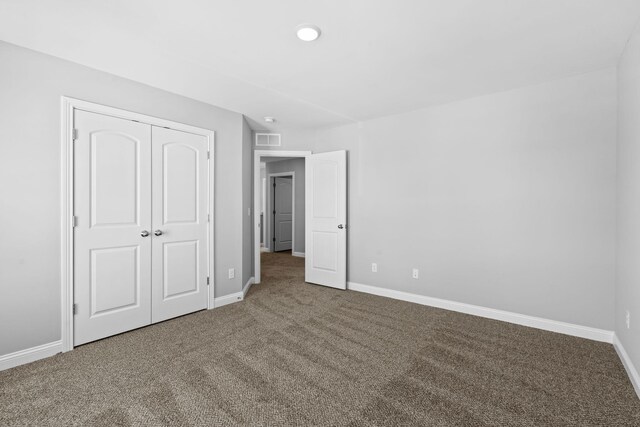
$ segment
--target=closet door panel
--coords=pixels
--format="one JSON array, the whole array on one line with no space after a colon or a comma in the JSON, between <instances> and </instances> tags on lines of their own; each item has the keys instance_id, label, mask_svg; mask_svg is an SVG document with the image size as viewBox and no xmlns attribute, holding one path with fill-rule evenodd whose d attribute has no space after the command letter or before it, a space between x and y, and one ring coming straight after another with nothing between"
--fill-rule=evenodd
<instances>
[{"instance_id":1,"label":"closet door panel","mask_svg":"<svg viewBox=\"0 0 640 427\"><path fill-rule=\"evenodd\" d=\"M74 119L78 137L74 143L74 213L78 221L74 231L74 300L77 310L74 320L74 346L147 325L151 322L151 237L142 237L151 227L151 126L131 121L83 111L76 111Z\"/></svg>"},{"instance_id":2,"label":"closet door panel","mask_svg":"<svg viewBox=\"0 0 640 427\"><path fill-rule=\"evenodd\" d=\"M152 296L152 321L157 322L206 308L207 304L207 277L208 271L207 254L208 206L208 141L206 137L170 129L153 127L152 132L153 143L152 148L153 193L152 204L153 229Z\"/></svg>"}]
</instances>

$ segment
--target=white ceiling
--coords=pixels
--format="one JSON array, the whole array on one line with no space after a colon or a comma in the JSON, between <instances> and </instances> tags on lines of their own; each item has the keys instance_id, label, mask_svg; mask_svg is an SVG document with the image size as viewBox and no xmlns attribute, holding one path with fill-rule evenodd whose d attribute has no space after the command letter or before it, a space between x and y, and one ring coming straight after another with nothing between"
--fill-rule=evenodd
<instances>
[{"instance_id":1,"label":"white ceiling","mask_svg":"<svg viewBox=\"0 0 640 427\"><path fill-rule=\"evenodd\" d=\"M0 39L245 114L255 128L283 129L331 126L392 114L488 93L519 87L614 65L640 16L640 0L200 0L0 0ZM294 28L305 21L319 25L324 33L318 41L308 44L295 38ZM262 116L275 116L278 121L275 125L263 126Z\"/></svg>"}]
</instances>

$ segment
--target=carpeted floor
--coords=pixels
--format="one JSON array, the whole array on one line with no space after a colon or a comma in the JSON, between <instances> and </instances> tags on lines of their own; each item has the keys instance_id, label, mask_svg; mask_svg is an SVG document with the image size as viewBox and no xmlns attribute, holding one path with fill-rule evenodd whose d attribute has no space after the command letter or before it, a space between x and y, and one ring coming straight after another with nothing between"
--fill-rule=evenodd
<instances>
[{"instance_id":1,"label":"carpeted floor","mask_svg":"<svg viewBox=\"0 0 640 427\"><path fill-rule=\"evenodd\" d=\"M640 425L640 403L612 346L591 341L359 293L305 284L303 280L303 259L284 254L263 253L263 284L253 286L244 302L190 315L79 347L74 351L0 373L0 425L58 426L197 425L320 425L343 426L406 425L447 426L636 426Z\"/></svg>"}]
</instances>

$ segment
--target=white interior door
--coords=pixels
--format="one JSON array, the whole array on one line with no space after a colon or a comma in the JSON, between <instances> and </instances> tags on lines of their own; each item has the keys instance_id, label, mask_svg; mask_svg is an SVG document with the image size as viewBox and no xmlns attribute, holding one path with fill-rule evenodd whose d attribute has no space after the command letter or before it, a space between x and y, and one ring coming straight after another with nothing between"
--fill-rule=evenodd
<instances>
[{"instance_id":1,"label":"white interior door","mask_svg":"<svg viewBox=\"0 0 640 427\"><path fill-rule=\"evenodd\" d=\"M151 126L137 122L76 110L74 121L79 136L74 143L74 213L77 223L74 233L74 300L77 310L74 320L74 346L146 325L151 322L151 237L148 233L151 229Z\"/></svg>"},{"instance_id":2,"label":"white interior door","mask_svg":"<svg viewBox=\"0 0 640 427\"><path fill-rule=\"evenodd\" d=\"M292 237L293 205L292 198L293 196L292 177L275 177L273 189L274 191L274 237L275 247L274 251L283 251L292 249Z\"/></svg>"},{"instance_id":3,"label":"white interior door","mask_svg":"<svg viewBox=\"0 0 640 427\"><path fill-rule=\"evenodd\" d=\"M208 266L207 260L208 200L208 142L206 137L179 131L154 126L152 130L153 218L153 228L152 319L153 323L206 308L207 304L207 288Z\"/></svg>"},{"instance_id":4,"label":"white interior door","mask_svg":"<svg viewBox=\"0 0 640 427\"><path fill-rule=\"evenodd\" d=\"M347 186L346 163L346 151L331 152L309 155L306 160L306 232L305 281L341 289L346 289L346 249L347 237L346 228Z\"/></svg>"}]
</instances>

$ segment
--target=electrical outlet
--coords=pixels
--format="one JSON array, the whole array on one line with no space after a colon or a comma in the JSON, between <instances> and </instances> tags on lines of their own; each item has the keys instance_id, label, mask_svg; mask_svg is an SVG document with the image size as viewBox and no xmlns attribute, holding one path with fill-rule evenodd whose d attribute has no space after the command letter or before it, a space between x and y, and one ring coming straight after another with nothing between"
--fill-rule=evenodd
<instances>
[{"instance_id":1,"label":"electrical outlet","mask_svg":"<svg viewBox=\"0 0 640 427\"><path fill-rule=\"evenodd\" d=\"M235 270L234 268L230 268L228 272L228 278L231 279L235 278Z\"/></svg>"},{"instance_id":2,"label":"electrical outlet","mask_svg":"<svg viewBox=\"0 0 640 427\"><path fill-rule=\"evenodd\" d=\"M626 319L626 325L627 329L630 329L630 311L628 310L626 310L626 316L625 321Z\"/></svg>"},{"instance_id":3,"label":"electrical outlet","mask_svg":"<svg viewBox=\"0 0 640 427\"><path fill-rule=\"evenodd\" d=\"M412 278L414 279L418 279L419 277L419 270L415 268L414 268L412 272Z\"/></svg>"},{"instance_id":4,"label":"electrical outlet","mask_svg":"<svg viewBox=\"0 0 640 427\"><path fill-rule=\"evenodd\" d=\"M375 273L377 273L377 263L372 263L371 266L371 271Z\"/></svg>"}]
</instances>

